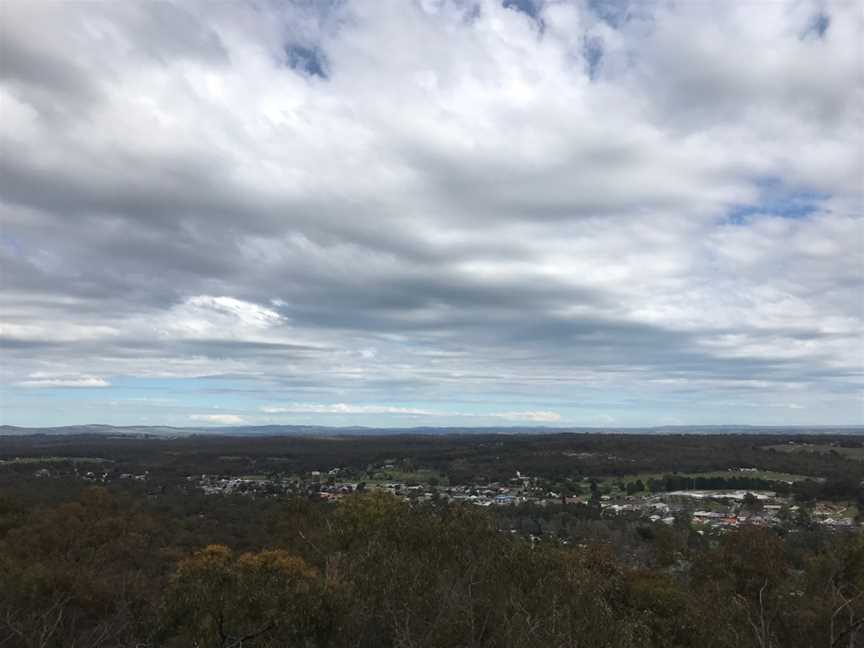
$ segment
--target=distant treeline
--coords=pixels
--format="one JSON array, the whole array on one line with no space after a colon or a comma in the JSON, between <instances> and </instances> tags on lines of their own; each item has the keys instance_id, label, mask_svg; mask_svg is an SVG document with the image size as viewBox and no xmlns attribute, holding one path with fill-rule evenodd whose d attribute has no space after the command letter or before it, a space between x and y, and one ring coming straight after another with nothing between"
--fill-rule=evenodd
<instances>
[{"instance_id":1,"label":"distant treeline","mask_svg":"<svg viewBox=\"0 0 864 648\"><path fill-rule=\"evenodd\" d=\"M563 479L578 476L623 476L641 473L692 473L721 471L732 467L755 466L761 469L815 477L840 476L864 479L864 461L829 453L775 451L771 446L791 441L846 444L863 443L860 437L753 435L665 435L564 433L543 435L502 435L489 434L446 436L399 436L323 438L279 437L232 437L216 436L167 439L108 437L100 435L0 437L0 460L21 457L100 457L111 461L114 468L123 471L145 468L179 476L216 471L230 476L258 472L298 473L344 466L359 471L391 459L409 458L413 465L438 470L453 484L475 483L479 480L507 480L520 473L551 479ZM23 473L29 466L17 467Z\"/></svg>"},{"instance_id":2,"label":"distant treeline","mask_svg":"<svg viewBox=\"0 0 864 648\"><path fill-rule=\"evenodd\" d=\"M556 492L577 493L576 481L650 473L667 475L643 487L655 491L720 488L790 492L800 499L857 499L864 476L864 461L833 453L775 451L774 446L792 441L799 443L842 444L846 447L861 447L864 439L849 436L707 435L569 434L541 435L498 435L345 437L336 439L286 437L232 437L216 436L168 439L109 437L100 435L0 437L0 461L26 457L28 461L0 464L0 484L32 474L38 464L30 460L41 456L51 461L44 466L52 472L108 471L113 475L147 471L161 491L184 487L187 475L216 474L228 476L253 474L288 475L342 468L341 476L363 481L368 470L394 460L404 470L429 469L443 476L450 485L510 481L518 472L543 480ZM743 466L810 477L790 485L742 475L691 480L686 474L722 471ZM103 458L105 463L82 463L81 458Z\"/></svg>"}]
</instances>

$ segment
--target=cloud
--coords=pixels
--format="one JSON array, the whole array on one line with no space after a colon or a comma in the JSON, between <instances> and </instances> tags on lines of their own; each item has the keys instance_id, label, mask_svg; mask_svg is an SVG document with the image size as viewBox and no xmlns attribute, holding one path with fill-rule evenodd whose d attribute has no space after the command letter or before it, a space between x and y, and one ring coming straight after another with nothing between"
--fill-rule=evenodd
<instances>
[{"instance_id":1,"label":"cloud","mask_svg":"<svg viewBox=\"0 0 864 648\"><path fill-rule=\"evenodd\" d=\"M249 413L275 402L429 403L428 412L482 411L514 414L510 420L595 420L602 411L622 425L662 420L720 422L747 409L749 421L860 422L864 336L860 105L864 96L857 53L864 26L852 2L736 3L430 2L374 2L87 4L6 2L0 35L8 63L0 72L0 224L0 345L3 390L42 370L63 376L104 375L130 389L166 390L170 379L208 399L216 381L250 395ZM36 420L44 414L13 394L11 415ZM393 419L393 411L341 412L368 423ZM790 392L810 394L800 410L782 412ZM763 407L729 408L746 399Z\"/></svg>"},{"instance_id":2,"label":"cloud","mask_svg":"<svg viewBox=\"0 0 864 648\"><path fill-rule=\"evenodd\" d=\"M552 423L561 421L561 414L551 411L518 411L516 412L507 412L494 414L493 416L512 421L521 421L535 423Z\"/></svg>"},{"instance_id":3,"label":"cloud","mask_svg":"<svg viewBox=\"0 0 864 648\"><path fill-rule=\"evenodd\" d=\"M96 376L84 375L54 375L37 372L30 375L29 379L16 383L18 386L30 388L99 388L110 387L110 383L104 379Z\"/></svg>"},{"instance_id":4,"label":"cloud","mask_svg":"<svg viewBox=\"0 0 864 648\"><path fill-rule=\"evenodd\" d=\"M241 416L230 414L196 414L188 416L191 420L224 425L242 425L246 423L246 420Z\"/></svg>"},{"instance_id":5,"label":"cloud","mask_svg":"<svg viewBox=\"0 0 864 648\"><path fill-rule=\"evenodd\" d=\"M261 412L268 414L299 414L400 415L416 417L471 418L477 418L500 419L510 421L541 423L559 422L562 418L559 413L551 411L473 412L460 412L433 410L409 407L378 405L369 405L338 403L330 404L300 403L293 403L285 405L261 407Z\"/></svg>"},{"instance_id":6,"label":"cloud","mask_svg":"<svg viewBox=\"0 0 864 648\"><path fill-rule=\"evenodd\" d=\"M390 414L432 416L439 415L438 413L422 409L373 405L357 405L341 403L329 404L296 403L282 406L267 406L262 408L262 412L270 414L302 413L325 414Z\"/></svg>"},{"instance_id":7,"label":"cloud","mask_svg":"<svg viewBox=\"0 0 864 648\"><path fill-rule=\"evenodd\" d=\"M181 304L177 304L164 316L158 324L163 335L172 338L188 338L192 339L214 337L227 338L236 337L245 339L259 334L267 329L283 323L283 318L273 310L261 305L225 296L196 295L185 299Z\"/></svg>"}]
</instances>

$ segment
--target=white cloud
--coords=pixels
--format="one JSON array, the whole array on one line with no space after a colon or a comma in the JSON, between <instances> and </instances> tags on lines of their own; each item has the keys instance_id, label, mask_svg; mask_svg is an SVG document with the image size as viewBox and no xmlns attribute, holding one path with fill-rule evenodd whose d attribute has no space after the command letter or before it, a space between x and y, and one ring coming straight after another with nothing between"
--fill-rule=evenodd
<instances>
[{"instance_id":1,"label":"white cloud","mask_svg":"<svg viewBox=\"0 0 864 648\"><path fill-rule=\"evenodd\" d=\"M244 418L238 415L228 414L195 414L188 417L192 420L223 425L242 425L247 422Z\"/></svg>"},{"instance_id":2,"label":"white cloud","mask_svg":"<svg viewBox=\"0 0 864 648\"><path fill-rule=\"evenodd\" d=\"M512 421L519 421L535 423L549 423L561 421L561 415L553 411L517 411L515 412L506 412L493 414L492 416Z\"/></svg>"},{"instance_id":3,"label":"white cloud","mask_svg":"<svg viewBox=\"0 0 864 648\"><path fill-rule=\"evenodd\" d=\"M441 415L436 412L422 409L374 405L360 405L341 403L328 404L296 403L282 406L268 406L261 408L262 412L270 414L302 413L321 414L391 414L425 416L432 416Z\"/></svg>"},{"instance_id":4,"label":"white cloud","mask_svg":"<svg viewBox=\"0 0 864 648\"><path fill-rule=\"evenodd\" d=\"M28 379L17 383L18 386L30 388L97 388L110 387L110 383L106 380L100 377L87 375L54 375L37 372L30 375Z\"/></svg>"},{"instance_id":5,"label":"white cloud","mask_svg":"<svg viewBox=\"0 0 864 648\"><path fill-rule=\"evenodd\" d=\"M171 310L160 318L159 327L163 335L175 337L201 338L214 337L226 338L237 337L251 337L265 333L269 329L282 323L283 319L276 311L257 304L225 296L217 297L205 295L200 295L186 298L183 303L173 306Z\"/></svg>"},{"instance_id":6,"label":"white cloud","mask_svg":"<svg viewBox=\"0 0 864 648\"><path fill-rule=\"evenodd\" d=\"M262 306L226 296L216 297L203 295L187 298L186 304L202 311L212 311L232 315L245 324L261 328L265 328L279 323L283 319L277 312Z\"/></svg>"},{"instance_id":7,"label":"white cloud","mask_svg":"<svg viewBox=\"0 0 864 648\"><path fill-rule=\"evenodd\" d=\"M285 405L261 407L261 412L268 414L339 414L362 415L401 415L425 417L500 419L511 421L538 423L558 422L562 419L559 413L551 411L519 411L486 413L482 412L460 412L431 410L418 408L378 405L369 405L338 403L330 404L294 403Z\"/></svg>"}]
</instances>

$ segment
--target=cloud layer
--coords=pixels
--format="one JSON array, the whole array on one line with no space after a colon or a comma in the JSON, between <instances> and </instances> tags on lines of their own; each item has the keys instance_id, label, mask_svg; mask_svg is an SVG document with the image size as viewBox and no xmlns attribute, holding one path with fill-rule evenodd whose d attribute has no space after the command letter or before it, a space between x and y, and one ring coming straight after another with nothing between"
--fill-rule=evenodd
<instances>
[{"instance_id":1,"label":"cloud layer","mask_svg":"<svg viewBox=\"0 0 864 648\"><path fill-rule=\"evenodd\" d=\"M318 422L379 424L531 421L551 424L762 423L863 423L864 301L862 12L855 2L711 3L446 0L314 3L297 1L244 3L4 3L0 32L0 259L3 422L27 424L90 422Z\"/></svg>"}]
</instances>

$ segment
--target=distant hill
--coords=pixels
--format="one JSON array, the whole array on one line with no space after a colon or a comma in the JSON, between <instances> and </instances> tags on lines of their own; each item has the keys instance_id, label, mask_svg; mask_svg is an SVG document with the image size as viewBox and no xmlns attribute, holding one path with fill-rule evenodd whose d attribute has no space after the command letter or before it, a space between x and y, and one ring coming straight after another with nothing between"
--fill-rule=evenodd
<instances>
[{"instance_id":1,"label":"distant hill","mask_svg":"<svg viewBox=\"0 0 864 648\"><path fill-rule=\"evenodd\" d=\"M196 435L245 436L368 436L413 434L430 436L437 435L502 434L512 435L523 434L585 433L610 434L775 434L781 435L800 434L864 435L864 426L744 426L740 425L632 427L624 428L602 427L428 427L385 428L354 426L340 427L305 425L222 426L214 427L122 426L99 424L88 424L53 427L23 427L7 425L0 426L0 436L49 435L86 435L154 437L183 437Z\"/></svg>"}]
</instances>

